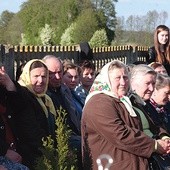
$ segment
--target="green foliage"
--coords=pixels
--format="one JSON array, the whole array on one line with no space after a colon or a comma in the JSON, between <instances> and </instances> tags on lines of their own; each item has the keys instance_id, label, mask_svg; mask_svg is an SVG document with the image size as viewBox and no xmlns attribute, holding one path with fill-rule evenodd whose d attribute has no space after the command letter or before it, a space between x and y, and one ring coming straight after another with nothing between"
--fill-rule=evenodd
<instances>
[{"instance_id":1,"label":"green foliage","mask_svg":"<svg viewBox=\"0 0 170 170\"><path fill-rule=\"evenodd\" d=\"M6 10L7 11L3 11L1 15L0 26L3 27L7 27L7 26L11 20L14 15L14 13L10 12Z\"/></svg>"},{"instance_id":2,"label":"green foliage","mask_svg":"<svg viewBox=\"0 0 170 170\"><path fill-rule=\"evenodd\" d=\"M98 25L96 17L94 11L91 9L87 9L83 11L82 12L78 17L76 21L76 25L73 33L73 39L74 43L79 44L81 42L88 42L91 38L92 37L94 32L98 29Z\"/></svg>"},{"instance_id":3,"label":"green foliage","mask_svg":"<svg viewBox=\"0 0 170 170\"><path fill-rule=\"evenodd\" d=\"M79 14L80 13L79 6L79 0L63 0L65 1L61 1L56 4L57 6L57 13L58 11L57 17L57 21L56 38L56 43L59 43L61 41L61 37L66 29L73 23Z\"/></svg>"},{"instance_id":4,"label":"green foliage","mask_svg":"<svg viewBox=\"0 0 170 170\"><path fill-rule=\"evenodd\" d=\"M12 19L10 21L6 29L6 34L4 34L4 36L7 42L8 42L13 45L18 45L21 41L22 37L21 37L23 30L22 24L20 19L19 19L18 15L14 15Z\"/></svg>"},{"instance_id":5,"label":"green foliage","mask_svg":"<svg viewBox=\"0 0 170 170\"><path fill-rule=\"evenodd\" d=\"M67 46L75 44L74 43L72 34L73 34L75 26L75 24L73 24L68 28L67 28L61 37L61 39L60 44L64 46Z\"/></svg>"},{"instance_id":6,"label":"green foliage","mask_svg":"<svg viewBox=\"0 0 170 170\"><path fill-rule=\"evenodd\" d=\"M40 29L44 27L45 24L48 24L53 27L57 23L57 19L56 16L57 12L55 9L56 0L49 0L47 1L43 0L43 3L42 0L29 0L23 4L21 9L19 13L18 13L21 20L23 24L24 32L22 32L26 35L28 43L33 45L37 45L41 42L39 37L39 33Z\"/></svg>"},{"instance_id":7,"label":"green foliage","mask_svg":"<svg viewBox=\"0 0 170 170\"><path fill-rule=\"evenodd\" d=\"M53 138L50 136L45 139L43 139L43 142L44 148L41 149L43 154L44 155L37 160L37 164L35 168L37 170L43 170L41 169L50 170L77 170L76 164L77 162L75 151L71 150L69 147L68 141L71 134L71 130L69 128L66 124L66 115L67 113L60 107L59 111L58 109L57 111L58 115L56 119L56 124L57 128L55 132L56 132L56 136L55 139L51 139ZM55 142L57 143L57 147L55 147Z\"/></svg>"},{"instance_id":8,"label":"green foliage","mask_svg":"<svg viewBox=\"0 0 170 170\"><path fill-rule=\"evenodd\" d=\"M10 23L10 22L12 19L14 15L14 13L10 12L6 10L7 11L3 11L0 17L0 40L1 44L3 43L7 43L5 44L9 43L7 36L9 35L8 30L7 32L7 28Z\"/></svg>"},{"instance_id":9,"label":"green foliage","mask_svg":"<svg viewBox=\"0 0 170 170\"><path fill-rule=\"evenodd\" d=\"M45 27L41 29L40 34L40 40L41 38L42 45L52 45L53 38L55 35L53 29L49 26L51 25L45 24Z\"/></svg>"},{"instance_id":10,"label":"green foliage","mask_svg":"<svg viewBox=\"0 0 170 170\"><path fill-rule=\"evenodd\" d=\"M95 47L99 47L108 46L108 40L107 35L105 29L101 29L101 30L96 31L91 39L89 43L92 48Z\"/></svg>"}]
</instances>

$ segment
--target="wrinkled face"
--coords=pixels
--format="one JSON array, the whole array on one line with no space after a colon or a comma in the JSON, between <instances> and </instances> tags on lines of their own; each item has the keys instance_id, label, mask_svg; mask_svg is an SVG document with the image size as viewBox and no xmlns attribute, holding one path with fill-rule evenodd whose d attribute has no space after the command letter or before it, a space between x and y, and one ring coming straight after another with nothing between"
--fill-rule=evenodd
<instances>
[{"instance_id":1,"label":"wrinkled face","mask_svg":"<svg viewBox=\"0 0 170 170\"><path fill-rule=\"evenodd\" d=\"M123 97L121 96L126 95L129 88L129 79L128 74L125 70L124 68L116 68L110 71L109 72L109 78L111 85L111 89L113 93L119 97Z\"/></svg>"},{"instance_id":2,"label":"wrinkled face","mask_svg":"<svg viewBox=\"0 0 170 170\"><path fill-rule=\"evenodd\" d=\"M162 31L158 33L158 41L159 43L164 45L165 44L167 43L169 37L168 32L169 31Z\"/></svg>"},{"instance_id":3,"label":"wrinkled face","mask_svg":"<svg viewBox=\"0 0 170 170\"><path fill-rule=\"evenodd\" d=\"M53 88L56 88L61 86L62 79L63 73L62 66L61 68L61 63L57 60L53 58L48 59L46 60L46 64L48 68L49 72L49 86Z\"/></svg>"},{"instance_id":4,"label":"wrinkled face","mask_svg":"<svg viewBox=\"0 0 170 170\"><path fill-rule=\"evenodd\" d=\"M159 105L166 105L169 100L170 92L170 87L168 86L166 86L162 88L158 90L157 91L156 87L153 93L151 98L153 98L155 102Z\"/></svg>"},{"instance_id":5,"label":"wrinkled face","mask_svg":"<svg viewBox=\"0 0 170 170\"><path fill-rule=\"evenodd\" d=\"M74 89L78 84L79 82L79 78L78 73L76 69L68 69L66 73L63 75L63 80L62 78L63 83L69 87L70 89Z\"/></svg>"},{"instance_id":6,"label":"wrinkled face","mask_svg":"<svg viewBox=\"0 0 170 170\"><path fill-rule=\"evenodd\" d=\"M46 68L42 67L38 68L36 68L30 71L30 78L32 87L34 92L38 94L43 93L45 91L47 82L47 72Z\"/></svg>"},{"instance_id":7,"label":"wrinkled face","mask_svg":"<svg viewBox=\"0 0 170 170\"><path fill-rule=\"evenodd\" d=\"M95 78L95 74L94 70L93 70L90 68L85 68L83 72L80 77L80 82L81 80L82 85L88 88L90 88L93 83L93 82Z\"/></svg>"},{"instance_id":8,"label":"wrinkled face","mask_svg":"<svg viewBox=\"0 0 170 170\"><path fill-rule=\"evenodd\" d=\"M131 83L132 90L134 90L144 101L150 99L151 96L153 92L155 86L156 76L152 74L147 74L145 75L139 75L134 78Z\"/></svg>"},{"instance_id":9,"label":"wrinkled face","mask_svg":"<svg viewBox=\"0 0 170 170\"><path fill-rule=\"evenodd\" d=\"M166 69L162 66L160 66L156 68L155 71L160 74L168 75Z\"/></svg>"}]
</instances>

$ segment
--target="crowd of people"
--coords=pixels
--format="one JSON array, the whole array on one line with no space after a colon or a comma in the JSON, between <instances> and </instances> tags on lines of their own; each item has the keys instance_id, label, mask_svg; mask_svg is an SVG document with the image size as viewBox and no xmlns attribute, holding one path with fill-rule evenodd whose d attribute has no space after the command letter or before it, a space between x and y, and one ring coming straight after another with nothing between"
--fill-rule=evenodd
<instances>
[{"instance_id":1,"label":"crowd of people","mask_svg":"<svg viewBox=\"0 0 170 170\"><path fill-rule=\"evenodd\" d=\"M122 170L126 169L137 170L146 170L151 168L150 158L155 154L166 155L170 154L170 74L169 70L170 66L170 39L169 30L165 25L161 25L156 28L154 38L155 42L154 46L149 49L149 57L147 63L139 64L134 63L127 65L118 60L114 60L103 66L98 74L96 75L95 66L91 60L84 60L78 65L67 59L63 60L53 55L47 55L40 59L33 59L21 65L17 70L15 80L11 80L5 70L3 64L0 68L0 170L34 170L37 158L42 156L41 147L43 147L42 139L51 136L56 141L55 136L57 111L62 107L66 112L66 123L71 130L71 134L69 138L69 149L76 149L77 159L77 168L80 170L98 170L98 165L96 162L100 155L107 154L113 159L110 170L118 168ZM103 165L107 164L105 159ZM57 141L53 143L57 146ZM152 165L153 170L155 165Z\"/></svg>"}]
</instances>

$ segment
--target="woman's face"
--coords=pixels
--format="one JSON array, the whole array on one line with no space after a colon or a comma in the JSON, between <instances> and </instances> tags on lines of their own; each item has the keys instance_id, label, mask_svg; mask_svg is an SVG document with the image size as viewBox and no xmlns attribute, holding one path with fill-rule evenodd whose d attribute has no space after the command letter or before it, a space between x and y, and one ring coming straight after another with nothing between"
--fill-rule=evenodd
<instances>
[{"instance_id":1,"label":"woman's face","mask_svg":"<svg viewBox=\"0 0 170 170\"><path fill-rule=\"evenodd\" d=\"M89 68L85 68L82 74L81 73L81 77L80 77L82 85L86 87L91 87L91 85L92 85L95 78L95 74L93 69Z\"/></svg>"},{"instance_id":2,"label":"woman's face","mask_svg":"<svg viewBox=\"0 0 170 170\"><path fill-rule=\"evenodd\" d=\"M159 43L164 45L165 44L166 44L169 38L168 31L162 31L158 33L158 41Z\"/></svg>"},{"instance_id":3,"label":"woman's face","mask_svg":"<svg viewBox=\"0 0 170 170\"><path fill-rule=\"evenodd\" d=\"M129 88L129 79L128 74L125 70L124 68L116 68L110 71L109 72L109 78L111 85L112 92L119 97L123 97L121 96L126 95Z\"/></svg>"},{"instance_id":4,"label":"woman's face","mask_svg":"<svg viewBox=\"0 0 170 170\"><path fill-rule=\"evenodd\" d=\"M170 92L170 86L166 86L162 88L157 90L156 87L153 93L151 98L154 99L155 102L159 105L166 105L169 100Z\"/></svg>"},{"instance_id":5,"label":"woman's face","mask_svg":"<svg viewBox=\"0 0 170 170\"><path fill-rule=\"evenodd\" d=\"M79 78L78 73L76 69L68 69L66 73L64 74L62 79L63 83L69 87L70 89L74 89L78 84L79 82Z\"/></svg>"},{"instance_id":6,"label":"woman's face","mask_svg":"<svg viewBox=\"0 0 170 170\"><path fill-rule=\"evenodd\" d=\"M38 67L40 68L34 68L34 69L30 71L30 78L33 90L34 90L34 92L38 94L43 93L46 87L47 79L47 72L46 68L42 67Z\"/></svg>"},{"instance_id":7,"label":"woman's face","mask_svg":"<svg viewBox=\"0 0 170 170\"><path fill-rule=\"evenodd\" d=\"M155 71L160 74L168 75L166 69L165 70L164 66L160 66L156 68L155 67Z\"/></svg>"},{"instance_id":8,"label":"woman's face","mask_svg":"<svg viewBox=\"0 0 170 170\"><path fill-rule=\"evenodd\" d=\"M152 74L148 74L144 75L138 75L138 77L136 77L132 80L131 84L133 92L134 91L145 101L149 99L150 99L151 96L154 90L155 86L156 76Z\"/></svg>"}]
</instances>

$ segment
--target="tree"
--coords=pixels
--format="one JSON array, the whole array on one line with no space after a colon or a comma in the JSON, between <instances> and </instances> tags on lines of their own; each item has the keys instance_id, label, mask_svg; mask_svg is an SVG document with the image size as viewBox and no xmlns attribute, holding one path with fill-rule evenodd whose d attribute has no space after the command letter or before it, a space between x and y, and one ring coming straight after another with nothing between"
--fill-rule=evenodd
<instances>
[{"instance_id":1,"label":"tree","mask_svg":"<svg viewBox=\"0 0 170 170\"><path fill-rule=\"evenodd\" d=\"M3 11L0 18L1 18L0 21L0 27L7 27L8 24L11 20L14 15L14 13L7 11L9 10L4 10L6 11Z\"/></svg>"},{"instance_id":2,"label":"tree","mask_svg":"<svg viewBox=\"0 0 170 170\"><path fill-rule=\"evenodd\" d=\"M45 27L41 29L40 33L40 37L42 45L52 45L53 43L53 38L55 35L53 29L49 26L51 25L45 24Z\"/></svg>"},{"instance_id":3,"label":"tree","mask_svg":"<svg viewBox=\"0 0 170 170\"><path fill-rule=\"evenodd\" d=\"M98 29L98 25L96 17L94 11L91 9L87 9L83 11L82 10L81 14L80 14L75 22L76 23L73 34L73 39L74 43L79 44L81 42L88 42L91 38L92 37L94 32Z\"/></svg>"},{"instance_id":4,"label":"tree","mask_svg":"<svg viewBox=\"0 0 170 170\"><path fill-rule=\"evenodd\" d=\"M18 14L22 22L24 30L25 37L27 37L27 40L29 44L38 45L40 42L39 33L40 29L44 27L45 24L49 24L55 31L55 25L57 25L57 13L56 6L55 4L57 3L56 0L47 0L49 1L41 0L27 0L21 7L21 9Z\"/></svg>"},{"instance_id":5,"label":"tree","mask_svg":"<svg viewBox=\"0 0 170 170\"><path fill-rule=\"evenodd\" d=\"M102 30L97 30L94 34L89 43L92 48L95 47L101 47L108 46L108 40L107 35L105 29L100 29Z\"/></svg>"},{"instance_id":6,"label":"tree","mask_svg":"<svg viewBox=\"0 0 170 170\"><path fill-rule=\"evenodd\" d=\"M21 36L23 32L23 29L21 21L18 16L19 15L15 14L9 23L6 29L6 34L4 36L6 40L6 42L7 42L13 45L17 45L20 44L22 38Z\"/></svg>"},{"instance_id":7,"label":"tree","mask_svg":"<svg viewBox=\"0 0 170 170\"><path fill-rule=\"evenodd\" d=\"M61 1L55 5L57 5L57 21L58 19L57 23L56 36L56 41L58 44L61 40L61 37L65 30L74 22L75 22L75 21L79 14L80 13L78 0L63 0L65 1Z\"/></svg>"},{"instance_id":8,"label":"tree","mask_svg":"<svg viewBox=\"0 0 170 170\"><path fill-rule=\"evenodd\" d=\"M125 18L123 17L118 17L117 20L117 24L115 30L114 34L115 32L115 37L113 41L112 40L112 45L125 44L126 39L125 39L124 35L125 29L124 31L124 26Z\"/></svg>"},{"instance_id":9,"label":"tree","mask_svg":"<svg viewBox=\"0 0 170 170\"><path fill-rule=\"evenodd\" d=\"M8 43L7 39L6 38L7 34L8 36L7 28L10 22L14 15L15 14L6 10L4 11L3 11L0 17L0 39L1 43Z\"/></svg>"},{"instance_id":10,"label":"tree","mask_svg":"<svg viewBox=\"0 0 170 170\"><path fill-rule=\"evenodd\" d=\"M65 30L65 31L61 37L61 39L60 44L64 46L67 46L75 44L73 38L73 34L75 27L75 23L74 23L72 24L71 25L71 26Z\"/></svg>"},{"instance_id":11,"label":"tree","mask_svg":"<svg viewBox=\"0 0 170 170\"><path fill-rule=\"evenodd\" d=\"M157 26L158 25L159 25L157 21L158 21L159 15L159 13L155 10L151 11L150 10L147 14L147 16L145 22L146 27L146 31L151 32L153 31L151 30L154 30Z\"/></svg>"},{"instance_id":12,"label":"tree","mask_svg":"<svg viewBox=\"0 0 170 170\"><path fill-rule=\"evenodd\" d=\"M96 11L101 11L101 9L106 19L106 24L107 28L111 29L109 30L114 30L114 29L116 25L116 18L115 5L114 3L118 1L116 0L92 0L93 5L94 3L94 9L95 7Z\"/></svg>"}]
</instances>

